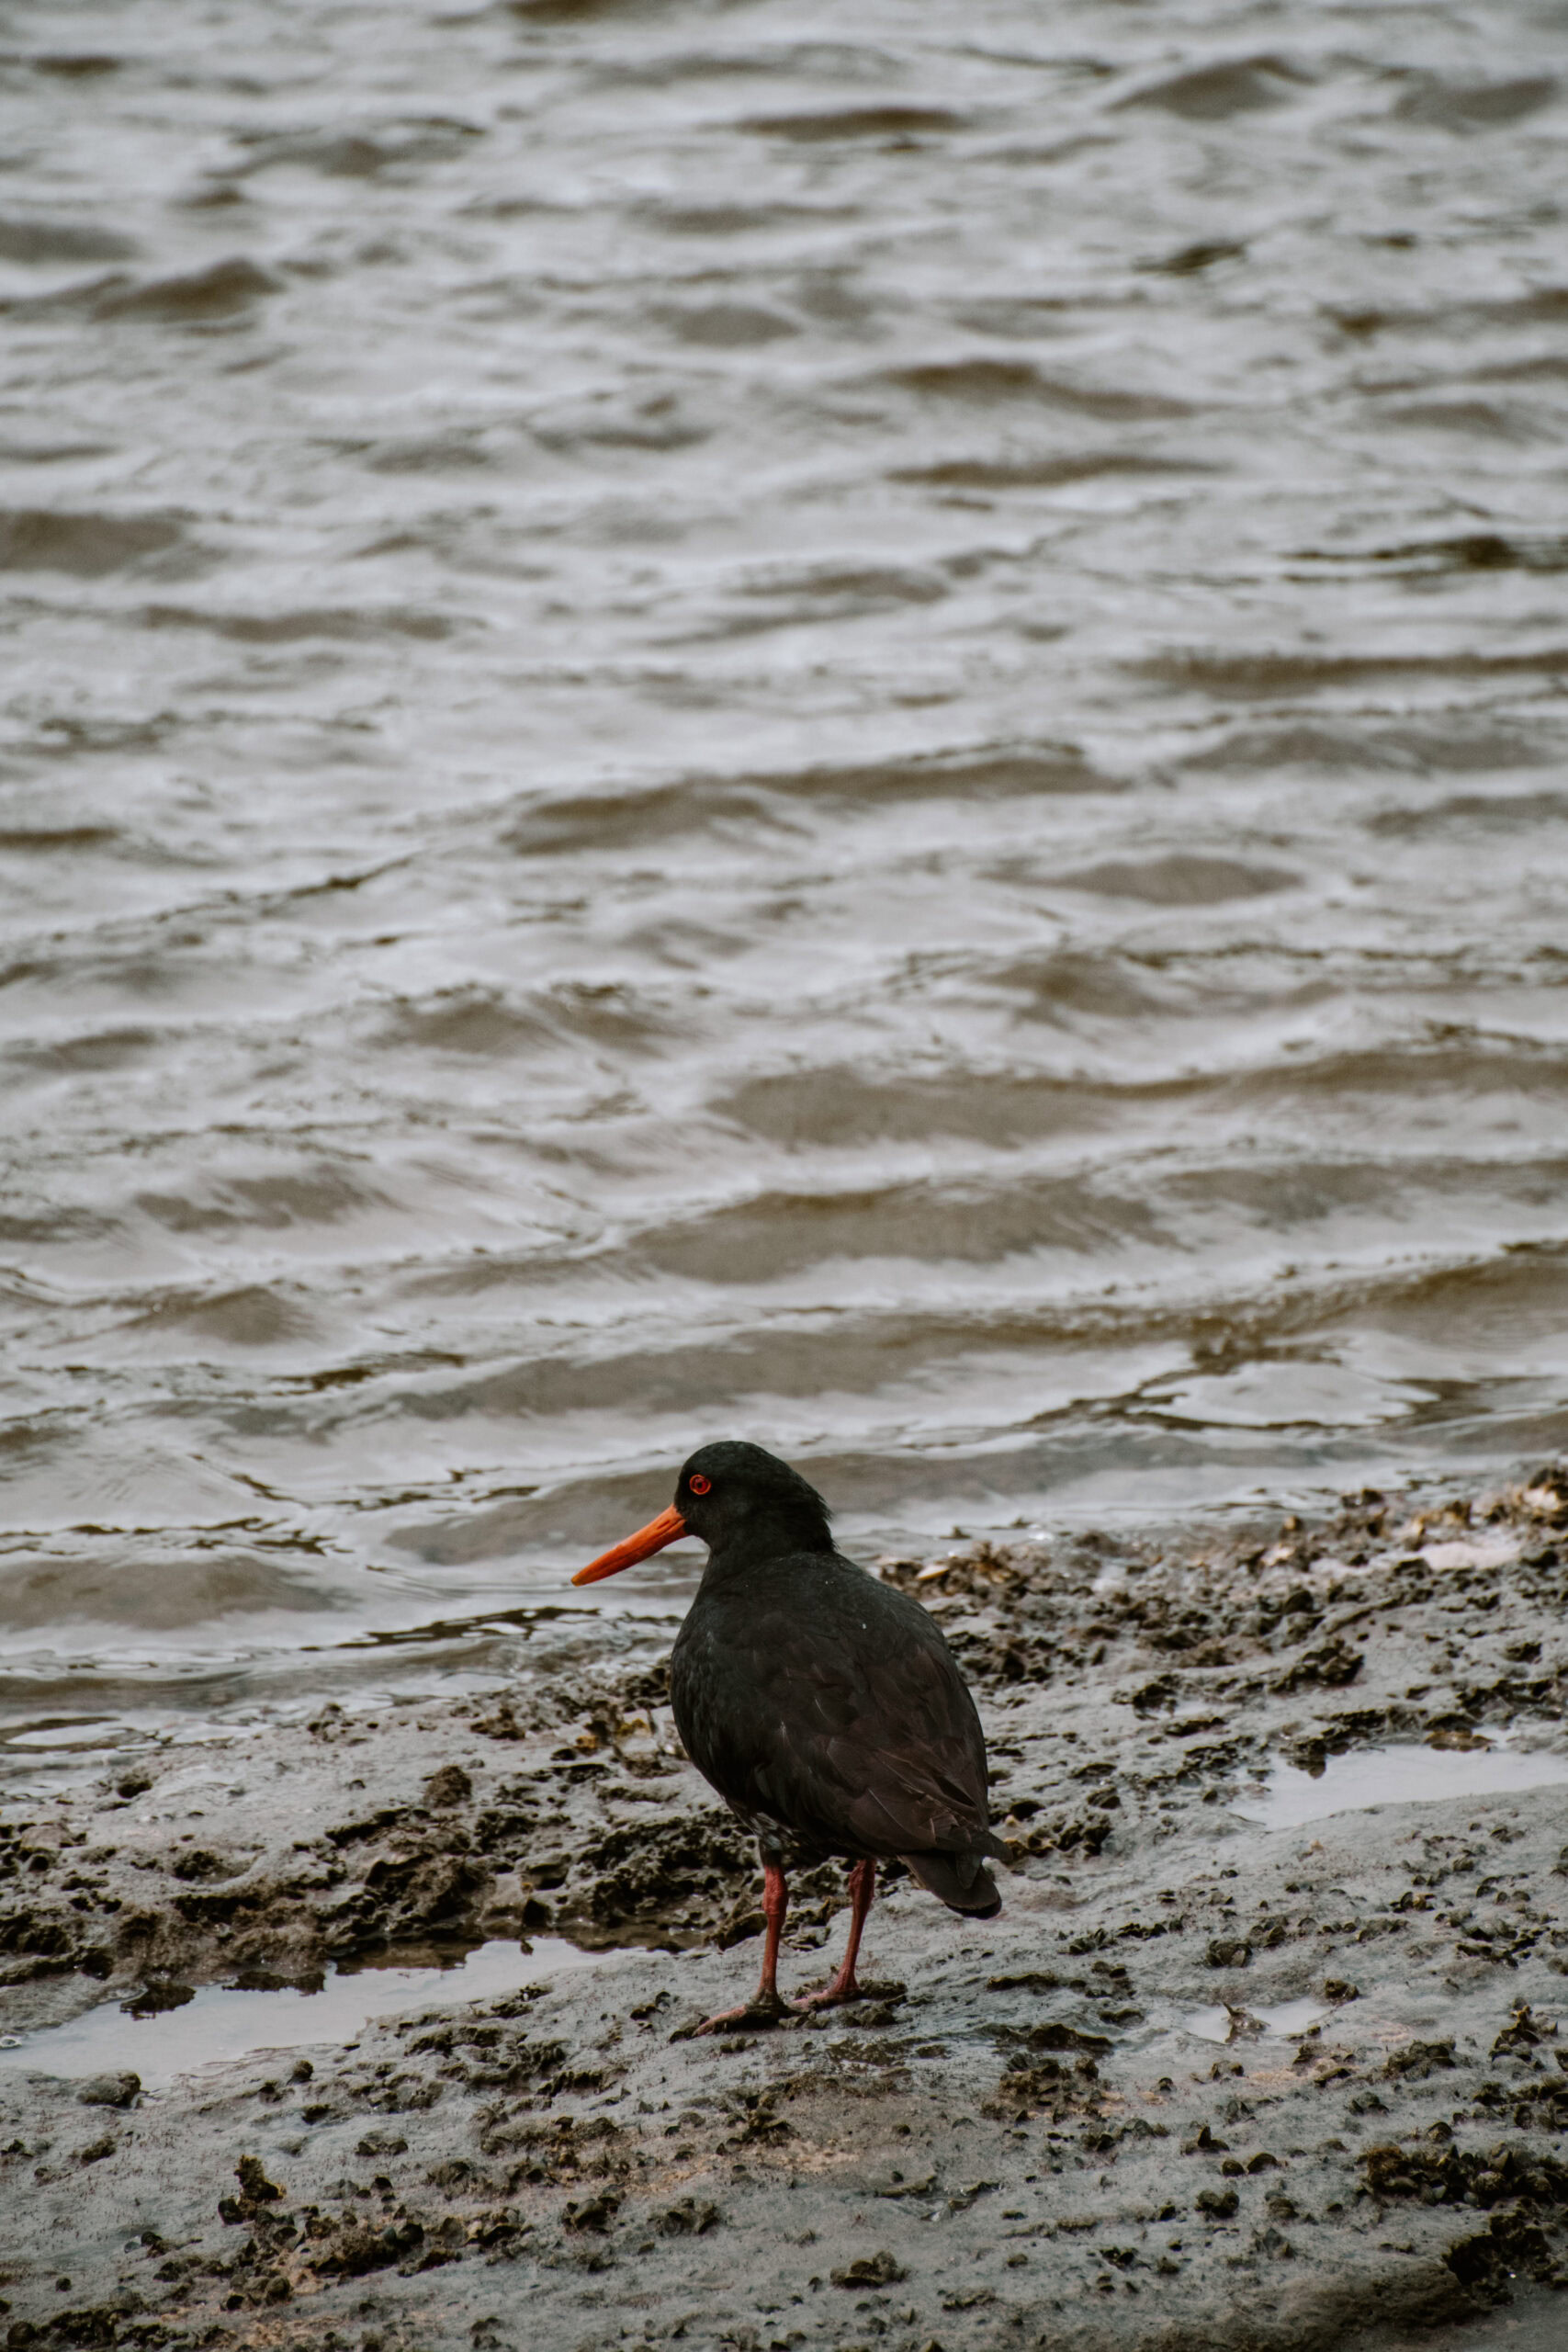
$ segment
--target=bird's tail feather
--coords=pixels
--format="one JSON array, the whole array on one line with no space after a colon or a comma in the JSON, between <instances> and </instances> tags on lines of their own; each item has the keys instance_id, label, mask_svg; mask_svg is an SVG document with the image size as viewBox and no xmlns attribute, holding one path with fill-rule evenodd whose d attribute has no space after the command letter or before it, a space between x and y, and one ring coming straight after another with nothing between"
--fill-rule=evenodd
<instances>
[{"instance_id":1,"label":"bird's tail feather","mask_svg":"<svg viewBox=\"0 0 1568 2352\"><path fill-rule=\"evenodd\" d=\"M932 1851L904 1854L899 1858L920 1883L955 1912L980 1917L992 1917L1001 1910L1001 1898L978 1849L957 1853ZM1005 1849L992 1837L987 1840L986 1852L994 1851L998 1859L1005 1859Z\"/></svg>"}]
</instances>

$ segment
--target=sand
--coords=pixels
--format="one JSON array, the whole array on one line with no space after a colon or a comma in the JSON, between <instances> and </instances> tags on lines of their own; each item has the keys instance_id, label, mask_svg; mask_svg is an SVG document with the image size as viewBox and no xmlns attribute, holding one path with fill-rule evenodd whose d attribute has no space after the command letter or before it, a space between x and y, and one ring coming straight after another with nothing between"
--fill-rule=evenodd
<instances>
[{"instance_id":1,"label":"sand","mask_svg":"<svg viewBox=\"0 0 1568 2352\"><path fill-rule=\"evenodd\" d=\"M880 1564L936 1610L978 1694L992 1749L995 1815L1016 1857L998 1920L961 1921L899 1879L873 1913L865 2002L766 2031L694 2040L690 2025L750 1988L761 1926L753 1851L678 1751L658 1651L630 1626L607 1654L511 1690L171 1744L0 1823L1 2325L8 2346L486 2347L543 2352L650 2345L1192 2352L1427 2341L1546 2347L1568 2340L1568 1752L1567 1476L1540 1471L1487 1495L1348 1497L1336 1515L1039 1543L961 1543L936 1561ZM842 1876L835 1867L796 1881L785 1989L821 1981L842 1940Z\"/></svg>"}]
</instances>

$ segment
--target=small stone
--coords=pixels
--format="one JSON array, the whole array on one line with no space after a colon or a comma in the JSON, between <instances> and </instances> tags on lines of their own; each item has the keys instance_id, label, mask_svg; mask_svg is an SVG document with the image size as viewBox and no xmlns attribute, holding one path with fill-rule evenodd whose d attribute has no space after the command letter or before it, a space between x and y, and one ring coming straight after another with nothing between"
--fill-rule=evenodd
<instances>
[{"instance_id":1,"label":"small stone","mask_svg":"<svg viewBox=\"0 0 1568 2352\"><path fill-rule=\"evenodd\" d=\"M130 2106L140 2094L142 2086L138 2075L129 2072L94 2076L81 2086L77 2093L78 2103L89 2106L101 2106L122 2109Z\"/></svg>"},{"instance_id":2,"label":"small stone","mask_svg":"<svg viewBox=\"0 0 1568 2352\"><path fill-rule=\"evenodd\" d=\"M716 2204L686 2197L653 2217L664 2235L703 2234L717 2224L720 2217Z\"/></svg>"},{"instance_id":3,"label":"small stone","mask_svg":"<svg viewBox=\"0 0 1568 2352\"><path fill-rule=\"evenodd\" d=\"M267 2178L260 2160L253 2155L242 2155L235 2169L242 2191L239 2199L224 2198L219 2201L220 2217L225 2223L232 2225L250 2221L261 2206L282 2199L284 2188Z\"/></svg>"},{"instance_id":4,"label":"small stone","mask_svg":"<svg viewBox=\"0 0 1568 2352\"><path fill-rule=\"evenodd\" d=\"M1384 2064L1384 2075L1392 2080L1422 2081L1435 2072L1455 2067L1454 2043L1451 2038L1445 2041L1426 2042L1415 2040L1404 2048L1391 2052Z\"/></svg>"},{"instance_id":5,"label":"small stone","mask_svg":"<svg viewBox=\"0 0 1568 2352\"><path fill-rule=\"evenodd\" d=\"M577 2232L584 2231L605 2232L613 2222L621 2202L619 2196L613 2192L604 2192L578 2200L569 2200L562 2211L562 2224L566 2230Z\"/></svg>"},{"instance_id":6,"label":"small stone","mask_svg":"<svg viewBox=\"0 0 1568 2352\"><path fill-rule=\"evenodd\" d=\"M438 1770L428 1778L424 1785L424 1795L428 1804L436 1809L451 1808L468 1800L473 1795L473 1787L470 1778L461 1767L454 1763L448 1763Z\"/></svg>"},{"instance_id":7,"label":"small stone","mask_svg":"<svg viewBox=\"0 0 1568 2352\"><path fill-rule=\"evenodd\" d=\"M841 2288L879 2287L902 2280L908 2274L898 2264L890 2251L884 2249L871 2255L858 2257L830 2273L832 2283Z\"/></svg>"}]
</instances>

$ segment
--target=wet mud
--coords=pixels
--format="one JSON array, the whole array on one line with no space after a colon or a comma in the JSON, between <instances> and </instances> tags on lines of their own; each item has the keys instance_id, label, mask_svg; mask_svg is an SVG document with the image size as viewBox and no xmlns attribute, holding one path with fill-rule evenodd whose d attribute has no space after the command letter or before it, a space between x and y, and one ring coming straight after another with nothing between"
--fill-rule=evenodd
<instances>
[{"instance_id":1,"label":"wet mud","mask_svg":"<svg viewBox=\"0 0 1568 2352\"><path fill-rule=\"evenodd\" d=\"M1363 1491L1325 1520L1000 1543L879 1564L936 1612L978 1690L992 1747L995 1818L1015 1858L997 1922L955 1921L896 1873L872 1917L868 1998L770 2030L694 2041L690 2026L750 1986L761 1924L753 1855L677 1749L658 1650L487 1695L155 1747L98 1786L9 1811L0 1826L0 2180L10 2222L0 2280L8 2346L1055 2346L1177 2352L1418 2343L1551 2343L1568 2278L1568 1855L1564 1829L1568 1471L1543 1468L1492 1493L1436 1501ZM287 2043L141 2076L137 2036L203 2017L222 1985L255 1996L258 2044L277 2030L277 1993L297 1986ZM818 1980L838 1947L843 1882L834 1867L797 1880L783 1972L787 1989ZM384 1979L381 2010L308 2039L310 1999L468 1952L491 1973ZM1325 1809L1302 1818L1303 1776Z\"/></svg>"}]
</instances>

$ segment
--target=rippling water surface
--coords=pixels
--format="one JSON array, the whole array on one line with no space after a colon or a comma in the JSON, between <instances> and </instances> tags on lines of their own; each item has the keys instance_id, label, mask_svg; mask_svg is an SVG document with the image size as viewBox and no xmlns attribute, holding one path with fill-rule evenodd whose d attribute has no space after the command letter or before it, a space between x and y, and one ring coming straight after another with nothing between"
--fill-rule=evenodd
<instances>
[{"instance_id":1,"label":"rippling water surface","mask_svg":"<svg viewBox=\"0 0 1568 2352\"><path fill-rule=\"evenodd\" d=\"M390 1634L399 1672L509 1658L508 1635L417 1634L561 1595L566 1571L667 1499L672 1464L709 1434L753 1433L813 1466L858 1544L1067 1515L1145 1512L1547 1453L1568 1440L1568 19L1560 6L918 5L334 5L319 0L0 7L0 1076L5 1100L2 1689L25 1754L183 1709L388 1674ZM670 1607L690 1579L682 1555L608 1589L608 1605Z\"/></svg>"}]
</instances>

